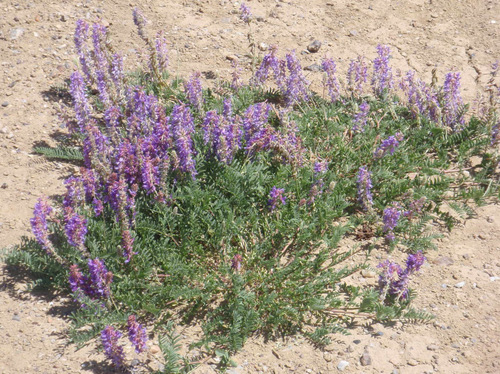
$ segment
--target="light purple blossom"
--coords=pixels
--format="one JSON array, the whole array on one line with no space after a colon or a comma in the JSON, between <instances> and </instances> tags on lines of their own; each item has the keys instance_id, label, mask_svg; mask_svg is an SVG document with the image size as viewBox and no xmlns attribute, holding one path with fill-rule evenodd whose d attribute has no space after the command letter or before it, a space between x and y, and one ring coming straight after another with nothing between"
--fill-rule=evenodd
<instances>
[{"instance_id":1,"label":"light purple blossom","mask_svg":"<svg viewBox=\"0 0 500 374\"><path fill-rule=\"evenodd\" d=\"M397 225L401 214L400 210L396 207L387 207L389 208L384 209L383 219L384 225L383 230L386 235L386 239L389 241L393 241L395 238L393 231Z\"/></svg>"},{"instance_id":2,"label":"light purple blossom","mask_svg":"<svg viewBox=\"0 0 500 374\"><path fill-rule=\"evenodd\" d=\"M158 66L158 69L160 73L166 72L169 62L167 43L164 33L160 31L157 34L155 41L156 58Z\"/></svg>"},{"instance_id":3,"label":"light purple blossom","mask_svg":"<svg viewBox=\"0 0 500 374\"><path fill-rule=\"evenodd\" d=\"M201 76L201 72L196 72L191 75L189 80L185 82L184 86L186 95L188 100L192 107L199 111L201 111L203 103L202 91L202 87L200 79Z\"/></svg>"},{"instance_id":4,"label":"light purple blossom","mask_svg":"<svg viewBox=\"0 0 500 374\"><path fill-rule=\"evenodd\" d=\"M446 74L443 89L443 97L442 112L443 124L449 126L454 130L458 130L465 124L465 120L463 110L462 111L463 101L460 92L460 81L461 77L459 72L451 72Z\"/></svg>"},{"instance_id":5,"label":"light purple blossom","mask_svg":"<svg viewBox=\"0 0 500 374\"><path fill-rule=\"evenodd\" d=\"M363 209L366 211L370 210L373 204L373 200L371 190L372 186L371 177L371 172L368 171L365 166L361 166L359 170L357 176L357 190L358 200Z\"/></svg>"},{"instance_id":6,"label":"light purple blossom","mask_svg":"<svg viewBox=\"0 0 500 374\"><path fill-rule=\"evenodd\" d=\"M403 134L399 132L394 135L395 136L390 136L386 139L382 141L382 142L375 152L374 152L373 156L375 160L380 159L386 155L388 153L391 155L393 155L396 149L399 145L400 143L403 139Z\"/></svg>"},{"instance_id":7,"label":"light purple blossom","mask_svg":"<svg viewBox=\"0 0 500 374\"><path fill-rule=\"evenodd\" d=\"M92 67L89 63L91 60L90 54L90 50L88 44L88 40L90 35L89 30L89 25L83 19L78 19L76 22L76 27L74 37L74 41L82 71L87 79L87 83L92 83L94 79Z\"/></svg>"},{"instance_id":8,"label":"light purple blossom","mask_svg":"<svg viewBox=\"0 0 500 374\"><path fill-rule=\"evenodd\" d=\"M328 89L329 97L330 95L331 102L335 102L339 100L340 96L340 85L336 76L336 65L333 59L329 59L325 58L322 63L322 67L325 74L324 80L323 82L324 86Z\"/></svg>"},{"instance_id":9,"label":"light purple blossom","mask_svg":"<svg viewBox=\"0 0 500 374\"><path fill-rule=\"evenodd\" d=\"M175 149L179 164L178 169L183 172L187 172L191 174L192 178L195 178L196 174L195 161L194 157L195 153L193 142L191 137L194 132L194 124L193 119L188 107L184 105L176 105L173 109L170 119L170 123L175 144Z\"/></svg>"},{"instance_id":10,"label":"light purple blossom","mask_svg":"<svg viewBox=\"0 0 500 374\"><path fill-rule=\"evenodd\" d=\"M140 324L136 321L136 317L133 315L129 315L127 323L129 340L130 340L135 349L136 353L141 353L147 350L147 346L146 343L148 339L146 329Z\"/></svg>"},{"instance_id":11,"label":"light purple blossom","mask_svg":"<svg viewBox=\"0 0 500 374\"><path fill-rule=\"evenodd\" d=\"M85 242L87 231L87 219L86 219L75 211L72 207L65 207L65 233L69 244L77 248L82 251L86 252L85 246Z\"/></svg>"},{"instance_id":12,"label":"light purple blossom","mask_svg":"<svg viewBox=\"0 0 500 374\"><path fill-rule=\"evenodd\" d=\"M240 10L240 19L244 21L244 22L248 24L251 22L252 16L251 12L249 8L245 3L241 3Z\"/></svg>"},{"instance_id":13,"label":"light purple blossom","mask_svg":"<svg viewBox=\"0 0 500 374\"><path fill-rule=\"evenodd\" d=\"M113 327L108 325L102 330L101 335L101 339L105 354L112 362L116 367L123 367L125 364L125 355L123 350L123 346L119 345L119 340L122 336L122 333Z\"/></svg>"},{"instance_id":14,"label":"light purple blossom","mask_svg":"<svg viewBox=\"0 0 500 374\"><path fill-rule=\"evenodd\" d=\"M362 95L364 92L364 86L367 82L368 78L368 68L365 62L363 57L359 56L355 60L351 60L348 70L347 75L347 79L348 89L354 94L358 96Z\"/></svg>"},{"instance_id":15,"label":"light purple blossom","mask_svg":"<svg viewBox=\"0 0 500 374\"><path fill-rule=\"evenodd\" d=\"M86 93L86 85L83 78L79 72L75 71L70 78L70 92L73 99L73 103L75 112L75 116L80 132L84 133L84 127L89 121L91 117L91 106L88 100ZM73 131L75 129L69 129Z\"/></svg>"},{"instance_id":16,"label":"light purple blossom","mask_svg":"<svg viewBox=\"0 0 500 374\"><path fill-rule=\"evenodd\" d=\"M313 169L315 174L317 174L315 175L327 173L325 172L329 170L328 169L329 164L328 161L324 160L325 161L318 161L314 163Z\"/></svg>"},{"instance_id":17,"label":"light purple blossom","mask_svg":"<svg viewBox=\"0 0 500 374\"><path fill-rule=\"evenodd\" d=\"M147 23L147 20L141 11L141 10L136 7L136 8L133 9L133 19L134 23L137 27L139 36L144 40L147 40L147 36L146 34L145 27Z\"/></svg>"},{"instance_id":18,"label":"light purple blossom","mask_svg":"<svg viewBox=\"0 0 500 374\"><path fill-rule=\"evenodd\" d=\"M282 188L277 188L275 185L271 190L269 195L268 204L270 211L274 211L278 206L278 204L280 201L282 205L286 205L286 198L284 195L285 190Z\"/></svg>"},{"instance_id":19,"label":"light purple blossom","mask_svg":"<svg viewBox=\"0 0 500 374\"><path fill-rule=\"evenodd\" d=\"M393 83L392 70L389 64L390 54L390 50L389 46L383 45L378 45L377 50L378 56L373 60L374 69L372 79L372 86L375 94L381 97L385 91L392 89L394 82Z\"/></svg>"},{"instance_id":20,"label":"light purple blossom","mask_svg":"<svg viewBox=\"0 0 500 374\"><path fill-rule=\"evenodd\" d=\"M362 102L359 107L359 111L354 115L353 120L354 125L353 126L353 131L356 132L364 132L364 129L367 123L370 107L368 103L366 102Z\"/></svg>"},{"instance_id":21,"label":"light purple blossom","mask_svg":"<svg viewBox=\"0 0 500 374\"><path fill-rule=\"evenodd\" d=\"M49 204L45 197L40 197L35 205L34 212L34 217L30 219L32 231L37 241L48 254L53 257L60 262L61 258L57 255L49 238L48 221L53 209Z\"/></svg>"},{"instance_id":22,"label":"light purple blossom","mask_svg":"<svg viewBox=\"0 0 500 374\"><path fill-rule=\"evenodd\" d=\"M93 291L93 295L91 296L96 296L98 298L105 299L109 297L111 292L110 289L110 285L113 279L113 273L107 270L103 260L97 258L88 260L88 265L90 277L89 278L91 282Z\"/></svg>"},{"instance_id":23,"label":"light purple blossom","mask_svg":"<svg viewBox=\"0 0 500 374\"><path fill-rule=\"evenodd\" d=\"M286 89L284 93L286 103L289 107L296 103L307 100L309 96L308 89L309 82L305 78L302 72L300 62L296 56L294 50L292 52L286 55L286 63L289 73L289 74L286 80Z\"/></svg>"}]
</instances>

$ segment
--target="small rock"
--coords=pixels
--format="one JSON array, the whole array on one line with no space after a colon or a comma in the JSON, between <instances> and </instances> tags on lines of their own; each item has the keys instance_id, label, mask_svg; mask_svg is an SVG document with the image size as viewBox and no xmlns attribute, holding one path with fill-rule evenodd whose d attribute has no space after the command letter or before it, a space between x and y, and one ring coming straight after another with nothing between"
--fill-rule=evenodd
<instances>
[{"instance_id":1,"label":"small rock","mask_svg":"<svg viewBox=\"0 0 500 374\"><path fill-rule=\"evenodd\" d=\"M347 366L349 366L349 362L343 360L338 363L337 368L340 371L344 371Z\"/></svg>"},{"instance_id":2,"label":"small rock","mask_svg":"<svg viewBox=\"0 0 500 374\"><path fill-rule=\"evenodd\" d=\"M368 352L366 351L365 351L360 358L360 362L362 366L368 366L372 364L372 361L370 356Z\"/></svg>"},{"instance_id":3,"label":"small rock","mask_svg":"<svg viewBox=\"0 0 500 374\"><path fill-rule=\"evenodd\" d=\"M411 366L417 366L419 364L418 361L414 360L416 359L411 359L409 360L408 360L407 364Z\"/></svg>"},{"instance_id":4,"label":"small rock","mask_svg":"<svg viewBox=\"0 0 500 374\"><path fill-rule=\"evenodd\" d=\"M9 103L8 101L4 101L4 103L3 101L1 105L3 106L1 107L6 107L10 104Z\"/></svg>"},{"instance_id":5,"label":"small rock","mask_svg":"<svg viewBox=\"0 0 500 374\"><path fill-rule=\"evenodd\" d=\"M23 28L15 28L10 31L10 39L12 40L16 40L24 34L25 29Z\"/></svg>"},{"instance_id":6,"label":"small rock","mask_svg":"<svg viewBox=\"0 0 500 374\"><path fill-rule=\"evenodd\" d=\"M21 321L21 318L17 313L13 315L12 320L19 321Z\"/></svg>"},{"instance_id":7,"label":"small rock","mask_svg":"<svg viewBox=\"0 0 500 374\"><path fill-rule=\"evenodd\" d=\"M442 284L441 285L442 290L443 289L447 289L448 285L444 283Z\"/></svg>"},{"instance_id":8,"label":"small rock","mask_svg":"<svg viewBox=\"0 0 500 374\"><path fill-rule=\"evenodd\" d=\"M361 272L361 275L365 278L375 278L376 276L376 272L367 269L363 269Z\"/></svg>"},{"instance_id":9,"label":"small rock","mask_svg":"<svg viewBox=\"0 0 500 374\"><path fill-rule=\"evenodd\" d=\"M155 345L153 345L150 350L151 353L154 354L159 353L160 351L160 350L159 346Z\"/></svg>"},{"instance_id":10,"label":"small rock","mask_svg":"<svg viewBox=\"0 0 500 374\"><path fill-rule=\"evenodd\" d=\"M491 282L493 282L500 279L500 277L497 276L493 276L489 278Z\"/></svg>"},{"instance_id":11,"label":"small rock","mask_svg":"<svg viewBox=\"0 0 500 374\"><path fill-rule=\"evenodd\" d=\"M493 223L494 222L494 218L490 216L489 215L486 219L488 223Z\"/></svg>"},{"instance_id":12,"label":"small rock","mask_svg":"<svg viewBox=\"0 0 500 374\"><path fill-rule=\"evenodd\" d=\"M2 189L4 189L8 188L8 184L7 183L3 183L1 186Z\"/></svg>"},{"instance_id":13,"label":"small rock","mask_svg":"<svg viewBox=\"0 0 500 374\"><path fill-rule=\"evenodd\" d=\"M322 69L320 65L316 64L312 64L304 68L304 70L309 71L315 72L319 72L323 70Z\"/></svg>"},{"instance_id":14,"label":"small rock","mask_svg":"<svg viewBox=\"0 0 500 374\"><path fill-rule=\"evenodd\" d=\"M432 351L437 351L439 348L439 346L434 344L431 344L427 346L427 350Z\"/></svg>"},{"instance_id":15,"label":"small rock","mask_svg":"<svg viewBox=\"0 0 500 374\"><path fill-rule=\"evenodd\" d=\"M373 336L380 337L384 335L385 334L381 331L378 331L374 333Z\"/></svg>"},{"instance_id":16,"label":"small rock","mask_svg":"<svg viewBox=\"0 0 500 374\"><path fill-rule=\"evenodd\" d=\"M232 61L237 61L239 60L237 56L235 55L227 55L226 58L227 60Z\"/></svg>"},{"instance_id":17,"label":"small rock","mask_svg":"<svg viewBox=\"0 0 500 374\"><path fill-rule=\"evenodd\" d=\"M265 43L262 42L258 44L258 49L263 52L268 50L269 48L269 46Z\"/></svg>"},{"instance_id":18,"label":"small rock","mask_svg":"<svg viewBox=\"0 0 500 374\"><path fill-rule=\"evenodd\" d=\"M458 288L463 288L465 286L466 282L464 281L460 282L459 282L455 284L455 287Z\"/></svg>"},{"instance_id":19,"label":"small rock","mask_svg":"<svg viewBox=\"0 0 500 374\"><path fill-rule=\"evenodd\" d=\"M324 360L328 362L331 362L333 360L333 356L332 354L328 352L324 352L323 355Z\"/></svg>"},{"instance_id":20,"label":"small rock","mask_svg":"<svg viewBox=\"0 0 500 374\"><path fill-rule=\"evenodd\" d=\"M307 46L307 50L311 53L315 53L318 52L321 47L322 43L320 42L321 41L315 40Z\"/></svg>"},{"instance_id":21,"label":"small rock","mask_svg":"<svg viewBox=\"0 0 500 374\"><path fill-rule=\"evenodd\" d=\"M358 32L355 30L350 30L348 36L353 37L358 35Z\"/></svg>"},{"instance_id":22,"label":"small rock","mask_svg":"<svg viewBox=\"0 0 500 374\"><path fill-rule=\"evenodd\" d=\"M361 342L361 340L357 339L352 341L354 342L352 343L356 344L360 344Z\"/></svg>"},{"instance_id":23,"label":"small rock","mask_svg":"<svg viewBox=\"0 0 500 374\"><path fill-rule=\"evenodd\" d=\"M446 256L439 256L439 257L433 260L432 262L437 265L442 266L448 266L453 264L454 262L450 257Z\"/></svg>"}]
</instances>

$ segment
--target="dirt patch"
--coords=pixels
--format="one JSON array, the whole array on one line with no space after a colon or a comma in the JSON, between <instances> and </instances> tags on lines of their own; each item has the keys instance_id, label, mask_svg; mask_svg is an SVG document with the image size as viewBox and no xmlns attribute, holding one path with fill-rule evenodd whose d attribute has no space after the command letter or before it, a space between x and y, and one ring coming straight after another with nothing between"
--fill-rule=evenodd
<instances>
[{"instance_id":1,"label":"dirt patch","mask_svg":"<svg viewBox=\"0 0 500 374\"><path fill-rule=\"evenodd\" d=\"M325 351L315 350L300 338L268 343L253 338L235 358L239 365L233 373L280 372L335 372L341 361L349 362L345 372L451 373L498 372L500 363L499 295L500 209L497 204L478 209L478 216L439 242L439 252L428 253L429 264L415 282L419 295L414 304L435 314L436 321L426 325L354 326L351 336L341 336ZM41 195L53 195L63 192L62 180L73 171L73 166L45 160L31 153L33 145L54 143L65 131L58 116L58 107L65 99L57 89L76 67L72 36L76 19L102 20L108 27L118 48L126 53L128 68L133 68L142 44L134 32L130 2L75 1L25 3L6 1L0 3L0 61L2 68L0 88L0 242L4 247L18 243L21 236L30 234L29 221L35 201ZM338 1L314 0L304 1L247 1L255 16L253 31L257 44L278 45L281 51L296 50L305 66L317 64L325 55L335 58L341 72L345 72L349 60L361 54L373 59L378 42L392 47L392 65L404 71L412 69L429 82L434 68L440 78L451 69L461 71L464 99L473 101L480 83L485 84L491 63L500 57L500 2L464 0ZM0 327L3 337L0 347L0 373L110 372L101 354L95 353L91 347L74 353L74 346L67 346L64 333L72 306L70 300L23 293L28 280L4 271L0 293ZM239 19L239 3L223 0L189 1L151 0L141 4L153 30L164 29L169 40L171 71L184 77L195 70L204 72L205 84L231 77L230 59L237 58L244 67L248 60L247 28ZM306 53L307 46L316 39L323 43L317 53ZM213 361L198 369L198 373L213 372ZM363 366L360 359L366 350L371 360L371 365ZM319 81L322 73L308 71L309 79ZM360 277L359 282L373 282L374 278Z\"/></svg>"}]
</instances>

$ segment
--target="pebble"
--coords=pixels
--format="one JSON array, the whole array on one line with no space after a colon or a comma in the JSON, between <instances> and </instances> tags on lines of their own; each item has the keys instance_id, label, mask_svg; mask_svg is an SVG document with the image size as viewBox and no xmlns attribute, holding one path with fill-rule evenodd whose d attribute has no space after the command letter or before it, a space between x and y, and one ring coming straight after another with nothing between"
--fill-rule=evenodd
<instances>
[{"instance_id":1,"label":"pebble","mask_svg":"<svg viewBox=\"0 0 500 374\"><path fill-rule=\"evenodd\" d=\"M492 281L493 282L500 279L500 277L496 276L493 276L489 278L491 282Z\"/></svg>"},{"instance_id":2,"label":"pebble","mask_svg":"<svg viewBox=\"0 0 500 374\"><path fill-rule=\"evenodd\" d=\"M433 260L432 262L437 265L442 266L448 266L453 264L454 262L450 257L446 256L439 256L439 257Z\"/></svg>"},{"instance_id":3,"label":"pebble","mask_svg":"<svg viewBox=\"0 0 500 374\"><path fill-rule=\"evenodd\" d=\"M333 356L332 354L328 352L324 352L323 355L324 360L328 362L331 362L333 360Z\"/></svg>"},{"instance_id":4,"label":"pebble","mask_svg":"<svg viewBox=\"0 0 500 374\"><path fill-rule=\"evenodd\" d=\"M343 360L338 363L337 368L340 371L344 371L347 366L349 366L349 362Z\"/></svg>"},{"instance_id":5,"label":"pebble","mask_svg":"<svg viewBox=\"0 0 500 374\"><path fill-rule=\"evenodd\" d=\"M258 44L258 49L263 52L268 50L269 48L269 46L265 43L262 42Z\"/></svg>"},{"instance_id":6,"label":"pebble","mask_svg":"<svg viewBox=\"0 0 500 374\"><path fill-rule=\"evenodd\" d=\"M372 364L372 360L371 357L367 351L365 351L360 358L360 362L362 366L368 366Z\"/></svg>"},{"instance_id":7,"label":"pebble","mask_svg":"<svg viewBox=\"0 0 500 374\"><path fill-rule=\"evenodd\" d=\"M12 40L16 40L24 34L25 30L24 28L15 28L10 31L10 39Z\"/></svg>"},{"instance_id":8,"label":"pebble","mask_svg":"<svg viewBox=\"0 0 500 374\"><path fill-rule=\"evenodd\" d=\"M465 286L466 282L464 281L460 282L459 282L455 284L455 287L458 288L463 288Z\"/></svg>"},{"instance_id":9,"label":"pebble","mask_svg":"<svg viewBox=\"0 0 500 374\"><path fill-rule=\"evenodd\" d=\"M21 321L21 317L17 314L14 314L12 318L12 320L19 321Z\"/></svg>"},{"instance_id":10,"label":"pebble","mask_svg":"<svg viewBox=\"0 0 500 374\"><path fill-rule=\"evenodd\" d=\"M304 70L309 71L315 72L319 72L323 70L322 69L320 65L316 64L312 64L304 68Z\"/></svg>"},{"instance_id":11,"label":"pebble","mask_svg":"<svg viewBox=\"0 0 500 374\"><path fill-rule=\"evenodd\" d=\"M417 366L419 364L417 360L413 359L409 359L411 360L408 360L407 364L411 366Z\"/></svg>"},{"instance_id":12,"label":"pebble","mask_svg":"<svg viewBox=\"0 0 500 374\"><path fill-rule=\"evenodd\" d=\"M358 35L358 32L355 30L351 30L350 29L349 34L348 36L353 37Z\"/></svg>"},{"instance_id":13,"label":"pebble","mask_svg":"<svg viewBox=\"0 0 500 374\"><path fill-rule=\"evenodd\" d=\"M315 40L307 46L307 50L311 53L315 53L318 52L321 47L322 43L318 40Z\"/></svg>"},{"instance_id":14,"label":"pebble","mask_svg":"<svg viewBox=\"0 0 500 374\"><path fill-rule=\"evenodd\" d=\"M6 107L10 104L9 103L8 101L4 101L4 103L3 101L1 105L3 106L1 107Z\"/></svg>"},{"instance_id":15,"label":"pebble","mask_svg":"<svg viewBox=\"0 0 500 374\"><path fill-rule=\"evenodd\" d=\"M8 188L8 184L7 183L3 183L1 186L2 189L4 189Z\"/></svg>"},{"instance_id":16,"label":"pebble","mask_svg":"<svg viewBox=\"0 0 500 374\"><path fill-rule=\"evenodd\" d=\"M375 278L377 274L373 271L371 270L364 269L361 271L361 275L365 278Z\"/></svg>"},{"instance_id":17,"label":"pebble","mask_svg":"<svg viewBox=\"0 0 500 374\"><path fill-rule=\"evenodd\" d=\"M427 350L432 351L437 351L439 348L439 346L434 344L431 344L427 346Z\"/></svg>"},{"instance_id":18,"label":"pebble","mask_svg":"<svg viewBox=\"0 0 500 374\"><path fill-rule=\"evenodd\" d=\"M355 344L360 344L361 342L361 340L357 339L352 342Z\"/></svg>"}]
</instances>

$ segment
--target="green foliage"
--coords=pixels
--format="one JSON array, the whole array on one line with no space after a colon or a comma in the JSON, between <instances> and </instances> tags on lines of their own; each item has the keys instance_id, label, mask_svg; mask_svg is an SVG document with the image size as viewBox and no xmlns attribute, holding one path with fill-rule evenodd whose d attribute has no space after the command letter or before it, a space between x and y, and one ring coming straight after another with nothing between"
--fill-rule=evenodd
<instances>
[{"instance_id":1,"label":"green foliage","mask_svg":"<svg viewBox=\"0 0 500 374\"><path fill-rule=\"evenodd\" d=\"M81 150L78 148L65 146L51 147L44 147L40 146L38 147L34 147L33 151L38 154L42 155L49 159L54 159L72 161L83 161L83 156Z\"/></svg>"}]
</instances>

